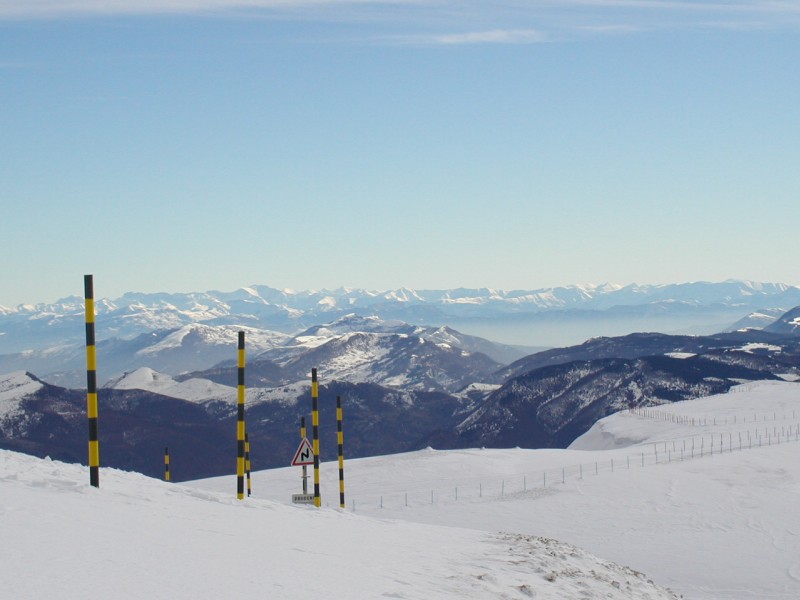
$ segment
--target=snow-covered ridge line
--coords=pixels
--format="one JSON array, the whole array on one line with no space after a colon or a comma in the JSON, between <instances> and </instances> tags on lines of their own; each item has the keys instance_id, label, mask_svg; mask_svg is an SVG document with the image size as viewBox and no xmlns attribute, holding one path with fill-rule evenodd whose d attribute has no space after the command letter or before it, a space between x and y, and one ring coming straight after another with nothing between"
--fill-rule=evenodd
<instances>
[{"instance_id":1,"label":"snow-covered ridge line","mask_svg":"<svg viewBox=\"0 0 800 600\"><path fill-rule=\"evenodd\" d=\"M579 343L594 335L622 335L643 327L650 331L682 331L709 334L731 325L749 313L777 311L781 314L800 304L800 287L779 283L761 283L746 281L652 285L578 285L532 290L500 290L487 288L370 290L349 288L297 291L255 285L232 291L213 291L189 293L127 293L117 299L101 298L95 301L98 339L129 339L146 332L198 324L265 329L293 335L316 323L328 322L352 313L363 319L374 315L386 321L398 319L410 323L434 326L449 325L467 332L516 345L557 346ZM0 347L0 353L7 354L79 341L83 317L83 298L74 296L51 303L19 306L0 311ZM545 319L551 311L557 311L560 326L555 327ZM534 329L520 327L522 319ZM757 321L745 321L741 326L751 326Z\"/></svg>"},{"instance_id":2,"label":"snow-covered ridge line","mask_svg":"<svg viewBox=\"0 0 800 600\"><path fill-rule=\"evenodd\" d=\"M800 287L783 283L767 283L742 280L729 280L724 282L697 282L647 285L587 284L525 290L505 290L486 288L429 289L415 290L407 288L380 290L349 288L303 290L277 289L262 285L254 285L230 292L216 291L181 293L145 293L129 292L118 298L101 298L96 301L96 309L100 314L123 310L157 309L164 311L182 311L201 321L229 314L239 304L274 306L283 310L366 306L390 303L409 303L449 305L460 304L489 305L507 304L513 307L527 306L542 309L599 304L605 307L671 301L707 304L718 302L751 304L754 298L800 293ZM13 307L0 307L0 316L13 314L36 313L51 315L78 313L83 310L83 297L71 296L49 303L23 304Z\"/></svg>"}]
</instances>

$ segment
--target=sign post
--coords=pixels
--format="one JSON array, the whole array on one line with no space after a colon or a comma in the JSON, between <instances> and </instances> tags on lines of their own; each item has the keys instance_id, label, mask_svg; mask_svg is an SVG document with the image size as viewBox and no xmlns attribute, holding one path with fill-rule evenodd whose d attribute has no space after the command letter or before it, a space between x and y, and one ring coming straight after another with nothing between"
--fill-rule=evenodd
<instances>
[{"instance_id":1,"label":"sign post","mask_svg":"<svg viewBox=\"0 0 800 600\"><path fill-rule=\"evenodd\" d=\"M306 494L308 493L308 484L307 465L303 463L302 468L302 481L303 493ZM301 419L301 423L300 434L301 440L307 438L307 434L305 419L304 415Z\"/></svg>"}]
</instances>

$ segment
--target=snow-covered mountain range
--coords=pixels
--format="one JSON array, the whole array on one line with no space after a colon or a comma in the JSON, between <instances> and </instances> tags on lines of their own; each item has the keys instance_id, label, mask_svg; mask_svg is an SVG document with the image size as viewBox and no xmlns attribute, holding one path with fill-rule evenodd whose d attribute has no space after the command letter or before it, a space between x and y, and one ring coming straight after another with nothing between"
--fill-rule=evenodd
<instances>
[{"instance_id":1,"label":"snow-covered mountain range","mask_svg":"<svg viewBox=\"0 0 800 600\"><path fill-rule=\"evenodd\" d=\"M234 365L238 331L245 331L248 360L253 383L263 387L289 383L306 378L312 367L323 366L330 378L356 382L375 382L394 387L454 391L470 383L483 380L498 368L533 351L491 342L474 336L465 335L448 327L422 327L395 321L384 321L377 317L361 317L351 314L322 325L316 325L294 336L271 331L228 325L189 324L176 329L160 330L141 334L131 340L115 338L97 343L99 382L103 384L143 367L174 376L191 377L190 373L206 371L219 364L222 379L231 371L224 367ZM0 373L22 370L32 372L52 383L69 387L81 387L85 379L85 344L75 343L54 348L0 356Z\"/></svg>"},{"instance_id":2,"label":"snow-covered mountain range","mask_svg":"<svg viewBox=\"0 0 800 600\"><path fill-rule=\"evenodd\" d=\"M267 465L280 464L293 450L300 416L308 416L310 394L309 369L319 368L321 420L331 425L335 397L342 397L349 418L349 447L354 457L424 448L507 447L564 447L606 415L625 408L659 405L725 391L746 380L800 380L800 336L749 330L703 337L644 334L590 340L582 345L543 352L519 360L506 368L482 354L454 348L451 343L460 339L454 332L413 328L413 334L399 333L373 319L368 326L383 331L353 332L347 320L315 328L255 357L246 367L248 429L253 440L270 450L260 458ZM195 456L193 476L210 475L228 467L220 452L235 425L237 365L231 360L213 368L174 377L144 366L113 380L101 389L103 454L114 465L150 473L160 465L147 458L165 444L177 444ZM85 450L85 392L47 384L32 375L16 373L1 379L0 447L80 461ZM331 436L336 432L324 426L322 435ZM334 444L322 453L329 459Z\"/></svg>"},{"instance_id":3,"label":"snow-covered mountain range","mask_svg":"<svg viewBox=\"0 0 800 600\"><path fill-rule=\"evenodd\" d=\"M333 290L305 291L279 290L260 284L230 292L211 291L199 293L128 293L116 299L102 298L102 278L98 278L96 303L98 340L131 339L148 332L179 329L188 324L231 325L295 334L320 323L328 323L349 313L436 327L447 325L468 333L505 343L536 347L568 345L599 335L619 335L636 331L688 332L706 334L721 330L752 312L768 309L789 309L800 304L800 288L792 285L743 281L709 282L661 285L579 285L535 290L506 291L489 289L415 290L403 288L386 292L344 288ZM52 303L0 308L0 354L46 349L82 342L83 298L75 295Z\"/></svg>"}]
</instances>

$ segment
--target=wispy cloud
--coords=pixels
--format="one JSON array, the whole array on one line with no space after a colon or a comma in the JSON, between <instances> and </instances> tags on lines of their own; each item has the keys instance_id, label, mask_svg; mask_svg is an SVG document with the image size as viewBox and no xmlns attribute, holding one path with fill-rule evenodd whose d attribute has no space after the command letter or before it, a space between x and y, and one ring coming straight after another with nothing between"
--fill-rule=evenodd
<instances>
[{"instance_id":1,"label":"wispy cloud","mask_svg":"<svg viewBox=\"0 0 800 600\"><path fill-rule=\"evenodd\" d=\"M514 29L510 30L498 29L460 33L415 35L395 37L395 40L402 43L424 45L452 45L475 44L522 44L541 43L548 40L548 36L542 32L530 29Z\"/></svg>"},{"instance_id":2,"label":"wispy cloud","mask_svg":"<svg viewBox=\"0 0 800 600\"><path fill-rule=\"evenodd\" d=\"M381 2L376 0L0 0L0 18L44 18L75 15L108 15L222 13L244 9L263 10L303 10L316 7L349 6L384 4L417 4L417 0L390 0Z\"/></svg>"},{"instance_id":3,"label":"wispy cloud","mask_svg":"<svg viewBox=\"0 0 800 600\"><path fill-rule=\"evenodd\" d=\"M246 15L314 21L371 24L373 30L366 37L396 43L452 45L481 44L531 44L578 35L617 35L646 30L692 28L743 30L758 28L800 28L800 1L795 0L360 0L0 0L0 19L19 19L158 14Z\"/></svg>"},{"instance_id":4,"label":"wispy cloud","mask_svg":"<svg viewBox=\"0 0 800 600\"><path fill-rule=\"evenodd\" d=\"M428 12L436 10L453 15L461 13L502 13L512 11L518 14L542 15L582 9L609 11L642 10L665 12L686 11L697 11L712 13L742 12L772 14L800 14L800 2L795 0L543 0L0 0L0 17L29 17L72 14L124 14L220 12L243 9L286 10L307 10L317 8L398 7L405 7L409 10L424 9Z\"/></svg>"}]
</instances>

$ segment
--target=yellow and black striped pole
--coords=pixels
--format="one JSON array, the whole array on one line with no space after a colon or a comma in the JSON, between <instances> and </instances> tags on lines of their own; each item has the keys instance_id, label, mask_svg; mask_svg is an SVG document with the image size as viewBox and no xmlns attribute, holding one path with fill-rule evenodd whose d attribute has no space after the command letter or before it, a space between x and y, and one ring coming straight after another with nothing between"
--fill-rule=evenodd
<instances>
[{"instance_id":1,"label":"yellow and black striped pole","mask_svg":"<svg viewBox=\"0 0 800 600\"><path fill-rule=\"evenodd\" d=\"M170 459L169 450L166 446L164 457L164 465L165 469L164 474L164 480L167 482L171 481L170 466Z\"/></svg>"},{"instance_id":2,"label":"yellow and black striped pole","mask_svg":"<svg viewBox=\"0 0 800 600\"><path fill-rule=\"evenodd\" d=\"M244 499L245 452L245 390L244 381L245 359L245 335L244 331L238 331L238 374L237 397L237 499Z\"/></svg>"},{"instance_id":3,"label":"yellow and black striped pole","mask_svg":"<svg viewBox=\"0 0 800 600\"><path fill-rule=\"evenodd\" d=\"M320 486L319 459L319 424L318 401L318 390L317 369L312 367L312 425L313 447L314 481L314 503L315 507L321 507Z\"/></svg>"},{"instance_id":4,"label":"yellow and black striped pole","mask_svg":"<svg viewBox=\"0 0 800 600\"><path fill-rule=\"evenodd\" d=\"M337 395L337 426L338 456L339 478L339 488L340 508L345 509L344 479L344 462L343 445L342 408L341 397Z\"/></svg>"},{"instance_id":5,"label":"yellow and black striped pole","mask_svg":"<svg viewBox=\"0 0 800 600\"><path fill-rule=\"evenodd\" d=\"M84 275L85 297L85 318L86 340L87 374L87 411L89 426L89 435L88 452L90 475L90 484L95 487L99 487L99 452L98 429L98 407L96 361L95 332L95 316L93 282L93 275Z\"/></svg>"},{"instance_id":6,"label":"yellow and black striped pole","mask_svg":"<svg viewBox=\"0 0 800 600\"><path fill-rule=\"evenodd\" d=\"M245 465L247 485L247 496L250 497L252 492L251 477L250 447L249 434L245 431Z\"/></svg>"}]
</instances>

